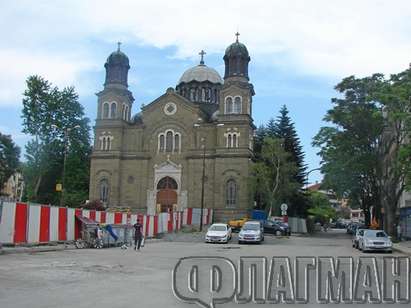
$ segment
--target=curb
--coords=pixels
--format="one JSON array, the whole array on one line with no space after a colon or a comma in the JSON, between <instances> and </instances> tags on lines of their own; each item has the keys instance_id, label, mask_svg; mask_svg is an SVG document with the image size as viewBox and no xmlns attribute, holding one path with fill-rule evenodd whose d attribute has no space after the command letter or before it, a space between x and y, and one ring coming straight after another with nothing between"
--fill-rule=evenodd
<instances>
[{"instance_id":1,"label":"curb","mask_svg":"<svg viewBox=\"0 0 411 308\"><path fill-rule=\"evenodd\" d=\"M393 251L396 251L407 255L411 255L411 250L405 250L401 248L395 247L393 245Z\"/></svg>"},{"instance_id":2,"label":"curb","mask_svg":"<svg viewBox=\"0 0 411 308\"><path fill-rule=\"evenodd\" d=\"M15 254L25 253L29 254L47 252L51 252L69 250L73 250L77 248L73 247L46 247L38 248L30 247L27 247L23 248L16 248L4 249L4 248L0 251L0 255Z\"/></svg>"}]
</instances>

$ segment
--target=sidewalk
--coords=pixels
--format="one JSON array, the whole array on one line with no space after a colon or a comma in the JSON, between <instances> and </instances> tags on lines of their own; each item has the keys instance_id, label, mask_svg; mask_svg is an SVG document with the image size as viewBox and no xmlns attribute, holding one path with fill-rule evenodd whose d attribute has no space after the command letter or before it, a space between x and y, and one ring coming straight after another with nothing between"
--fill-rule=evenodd
<instances>
[{"instance_id":1,"label":"sidewalk","mask_svg":"<svg viewBox=\"0 0 411 308\"><path fill-rule=\"evenodd\" d=\"M68 244L47 245L33 246L8 246L0 248L0 255L5 254L26 253L32 253L47 252L56 251L69 250L76 249L74 245L70 243L66 243Z\"/></svg>"},{"instance_id":2,"label":"sidewalk","mask_svg":"<svg viewBox=\"0 0 411 308\"><path fill-rule=\"evenodd\" d=\"M393 249L405 254L410 255L411 255L411 241L400 241L402 242L394 243L393 244Z\"/></svg>"}]
</instances>

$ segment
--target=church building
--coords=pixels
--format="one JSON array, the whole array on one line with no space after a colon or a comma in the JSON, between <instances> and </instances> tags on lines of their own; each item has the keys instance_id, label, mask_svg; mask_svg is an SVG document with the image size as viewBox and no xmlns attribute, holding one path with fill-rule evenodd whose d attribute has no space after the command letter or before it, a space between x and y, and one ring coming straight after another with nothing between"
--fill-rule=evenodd
<instances>
[{"instance_id":1,"label":"church building","mask_svg":"<svg viewBox=\"0 0 411 308\"><path fill-rule=\"evenodd\" d=\"M91 161L90 180L90 200L100 200L109 207L129 207L135 211L151 214L173 210L182 210L188 207L199 208L203 202L205 208L214 208L216 220L242 216L253 206L253 199L249 187L249 177L252 167L254 126L252 115L252 99L254 91L248 75L249 54L245 45L239 42L237 33L237 40L226 48L224 57L225 69L224 78L214 69L205 64L202 50L200 63L184 72L175 88L171 87L162 95L150 103L142 105L140 112L132 117L131 113L134 101L133 95L128 89L128 73L130 66L129 59L119 48L109 56L105 64L106 73L104 87L97 95L97 117L94 129L95 137Z\"/></svg>"}]
</instances>

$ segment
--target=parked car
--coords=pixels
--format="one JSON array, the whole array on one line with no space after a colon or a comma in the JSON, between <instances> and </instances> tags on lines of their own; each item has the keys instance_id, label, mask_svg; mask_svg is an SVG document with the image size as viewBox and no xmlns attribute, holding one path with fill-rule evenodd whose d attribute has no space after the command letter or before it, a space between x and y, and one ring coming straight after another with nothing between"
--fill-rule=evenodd
<instances>
[{"instance_id":1,"label":"parked car","mask_svg":"<svg viewBox=\"0 0 411 308\"><path fill-rule=\"evenodd\" d=\"M258 221L246 221L240 231L239 236L238 244L249 242L247 243L260 243L265 240L264 239L264 228L262 222Z\"/></svg>"},{"instance_id":2,"label":"parked car","mask_svg":"<svg viewBox=\"0 0 411 308\"><path fill-rule=\"evenodd\" d=\"M382 230L364 230L364 235L360 238L359 239L359 243L358 245L360 250L364 252L371 251L379 251L392 252L392 242L390 237Z\"/></svg>"},{"instance_id":3,"label":"parked car","mask_svg":"<svg viewBox=\"0 0 411 308\"><path fill-rule=\"evenodd\" d=\"M352 246L357 249L358 249L359 242L360 238L362 238L364 234L364 231L367 229L357 229L355 234L352 240Z\"/></svg>"},{"instance_id":4,"label":"parked car","mask_svg":"<svg viewBox=\"0 0 411 308\"><path fill-rule=\"evenodd\" d=\"M233 219L228 222L228 224L231 228L234 231L238 231L243 227L244 223L248 221L248 218L246 217L242 217L244 218L237 219Z\"/></svg>"},{"instance_id":5,"label":"parked car","mask_svg":"<svg viewBox=\"0 0 411 308\"><path fill-rule=\"evenodd\" d=\"M219 243L227 243L231 240L232 236L232 231L230 227L226 224L221 223L217 223L211 225L208 230L205 237L205 241L208 243L218 242Z\"/></svg>"},{"instance_id":6,"label":"parked car","mask_svg":"<svg viewBox=\"0 0 411 308\"><path fill-rule=\"evenodd\" d=\"M281 235L291 235L291 230L288 225L282 222L277 221L266 220L264 223L263 228L264 226L264 233L274 234L278 236Z\"/></svg>"}]
</instances>

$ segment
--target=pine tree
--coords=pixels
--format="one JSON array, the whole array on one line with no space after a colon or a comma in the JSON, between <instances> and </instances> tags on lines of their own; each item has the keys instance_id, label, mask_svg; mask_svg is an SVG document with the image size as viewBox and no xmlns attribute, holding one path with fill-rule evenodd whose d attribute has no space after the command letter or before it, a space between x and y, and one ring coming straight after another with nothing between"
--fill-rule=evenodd
<instances>
[{"instance_id":1,"label":"pine tree","mask_svg":"<svg viewBox=\"0 0 411 308\"><path fill-rule=\"evenodd\" d=\"M293 176L296 181L302 186L306 183L306 171L307 167L304 163L304 155L301 144L294 126L294 124L291 120L288 114L289 113L287 108L284 104L280 111L280 114L275 122L275 124L272 129L274 136L283 140L283 144L284 150L290 154L290 159L296 164L297 168L296 172ZM271 131L267 134L271 135Z\"/></svg>"}]
</instances>

